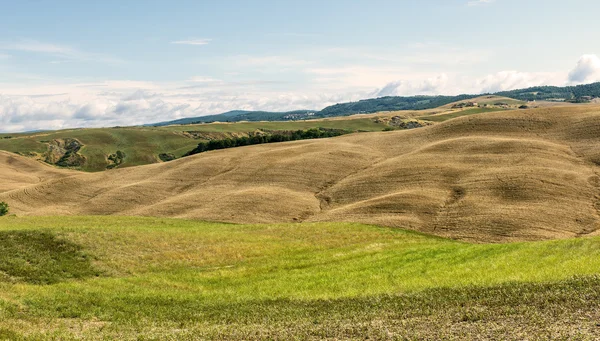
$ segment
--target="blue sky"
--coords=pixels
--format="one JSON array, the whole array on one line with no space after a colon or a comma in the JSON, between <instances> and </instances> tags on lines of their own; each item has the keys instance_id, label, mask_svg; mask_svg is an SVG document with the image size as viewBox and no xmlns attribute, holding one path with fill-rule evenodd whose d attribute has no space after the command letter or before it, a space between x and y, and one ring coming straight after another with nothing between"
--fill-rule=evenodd
<instances>
[{"instance_id":1,"label":"blue sky","mask_svg":"<svg viewBox=\"0 0 600 341\"><path fill-rule=\"evenodd\" d=\"M545 84L560 85L585 83L600 80L599 41L593 37L600 28L596 15L600 9L600 3L591 0L551 1L515 0L353 1L9 1L0 1L0 131L139 124L222 112L234 109L267 110L318 109L339 102L389 95L481 93Z\"/></svg>"}]
</instances>

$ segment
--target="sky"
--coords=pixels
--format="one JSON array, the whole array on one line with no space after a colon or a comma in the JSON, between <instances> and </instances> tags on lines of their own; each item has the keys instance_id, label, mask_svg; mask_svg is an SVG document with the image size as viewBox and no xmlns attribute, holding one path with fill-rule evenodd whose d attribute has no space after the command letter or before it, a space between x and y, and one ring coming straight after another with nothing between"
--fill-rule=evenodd
<instances>
[{"instance_id":1,"label":"sky","mask_svg":"<svg viewBox=\"0 0 600 341\"><path fill-rule=\"evenodd\" d=\"M568 85L589 83L600 80L600 41L594 35L600 31L600 2L592 0L405 0L235 1L231 0L159 1L88 1L0 0L0 133L31 130L134 125L220 113L234 109L280 111L303 109L319 110L335 103L385 96L477 94L540 85Z\"/></svg>"}]
</instances>

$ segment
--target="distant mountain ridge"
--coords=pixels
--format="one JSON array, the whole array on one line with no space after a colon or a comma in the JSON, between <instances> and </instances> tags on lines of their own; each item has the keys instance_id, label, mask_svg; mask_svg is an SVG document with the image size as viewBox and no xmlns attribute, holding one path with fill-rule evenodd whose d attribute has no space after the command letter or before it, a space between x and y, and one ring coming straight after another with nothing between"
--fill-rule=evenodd
<instances>
[{"instance_id":1,"label":"distant mountain ridge","mask_svg":"<svg viewBox=\"0 0 600 341\"><path fill-rule=\"evenodd\" d=\"M327 107L315 114L316 117L330 117L345 116L362 113L371 113L385 111L412 110L419 110L430 109L438 107L454 102L466 100L480 96L478 95L459 95L457 96L412 96L408 97L392 96L361 100L357 102L352 102L337 104Z\"/></svg>"},{"instance_id":2,"label":"distant mountain ridge","mask_svg":"<svg viewBox=\"0 0 600 341\"><path fill-rule=\"evenodd\" d=\"M363 113L372 113L384 111L413 110L420 110L431 109L455 102L462 101L485 95L493 95L507 97L524 101L532 101L539 100L573 102L578 103L587 102L595 98L600 98L600 82L590 84L560 87L552 86L540 86L501 92L472 95L464 94L453 96L391 96L361 100L356 102L339 103L320 110L300 110L281 112L253 111L235 110L220 114L186 118L170 121L150 124L146 126L162 126L178 124L186 124L220 122L261 121L282 121L345 116Z\"/></svg>"}]
</instances>

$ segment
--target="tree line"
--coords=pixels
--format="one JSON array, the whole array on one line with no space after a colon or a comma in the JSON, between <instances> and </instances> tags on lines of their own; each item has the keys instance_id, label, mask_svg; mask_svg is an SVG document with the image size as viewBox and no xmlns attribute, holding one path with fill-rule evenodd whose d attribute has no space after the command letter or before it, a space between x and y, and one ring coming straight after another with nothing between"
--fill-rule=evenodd
<instances>
[{"instance_id":1,"label":"tree line","mask_svg":"<svg viewBox=\"0 0 600 341\"><path fill-rule=\"evenodd\" d=\"M581 98L587 96L594 98L600 97L600 83L591 83L582 85L561 87L553 86L540 86L523 89L499 92L496 95L508 97L520 100L528 101L541 100L562 99L575 102L586 102Z\"/></svg>"},{"instance_id":2,"label":"tree line","mask_svg":"<svg viewBox=\"0 0 600 341\"><path fill-rule=\"evenodd\" d=\"M351 133L351 131L340 129L312 128L307 130L281 131L269 134L265 134L255 133L249 136L238 137L214 140L199 143L198 146L191 151L185 154L184 156L188 156L208 151L222 149L258 144L282 142L298 140L325 138L333 137Z\"/></svg>"}]
</instances>

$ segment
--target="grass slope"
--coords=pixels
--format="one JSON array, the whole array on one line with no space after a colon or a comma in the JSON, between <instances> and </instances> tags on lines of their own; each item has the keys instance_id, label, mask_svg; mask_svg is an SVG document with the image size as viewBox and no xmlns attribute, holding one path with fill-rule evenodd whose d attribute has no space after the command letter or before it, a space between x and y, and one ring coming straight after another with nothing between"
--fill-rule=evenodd
<instances>
[{"instance_id":1,"label":"grass slope","mask_svg":"<svg viewBox=\"0 0 600 341\"><path fill-rule=\"evenodd\" d=\"M158 155L162 153L171 153L179 158L197 146L199 141L185 136L183 132L192 131L208 133L244 133L253 132L258 129L265 130L302 130L321 127L341 129L355 131L382 131L387 125L374 122L370 119L350 119L346 120L316 121L282 122L244 122L229 124L210 124L158 127L138 127L87 129L78 129L16 135L4 134L0 136L0 150L25 154L33 153L43 154L47 149L47 141L70 138L78 139L84 146L80 152L87 160L85 164L81 169L85 171L105 171L108 164L106 158L118 150L125 152L126 157L121 167L143 165L159 162ZM13 138L2 138L10 135Z\"/></svg>"},{"instance_id":2,"label":"grass slope","mask_svg":"<svg viewBox=\"0 0 600 341\"><path fill-rule=\"evenodd\" d=\"M461 338L466 333L513 336L501 339L516 339L523 335L539 335L540 327L555 326L546 336L574 335L586 340L597 334L594 323L599 312L593 300L599 297L600 239L594 238L496 245L473 245L394 229L344 223L257 225L236 225L149 218L79 217L53 217L27 218L7 217L0 220L0 233L38 231L75 245L95 260L92 265L104 275L90 279L68 280L46 286L0 280L0 337L42 339L280 339L361 338L365 337L407 339L418 334ZM38 257L49 257L61 247L51 245L48 252ZM575 316L580 317L567 328L560 324ZM32 240L21 239L24 249ZM521 324L523 318L533 319Z\"/></svg>"}]
</instances>

